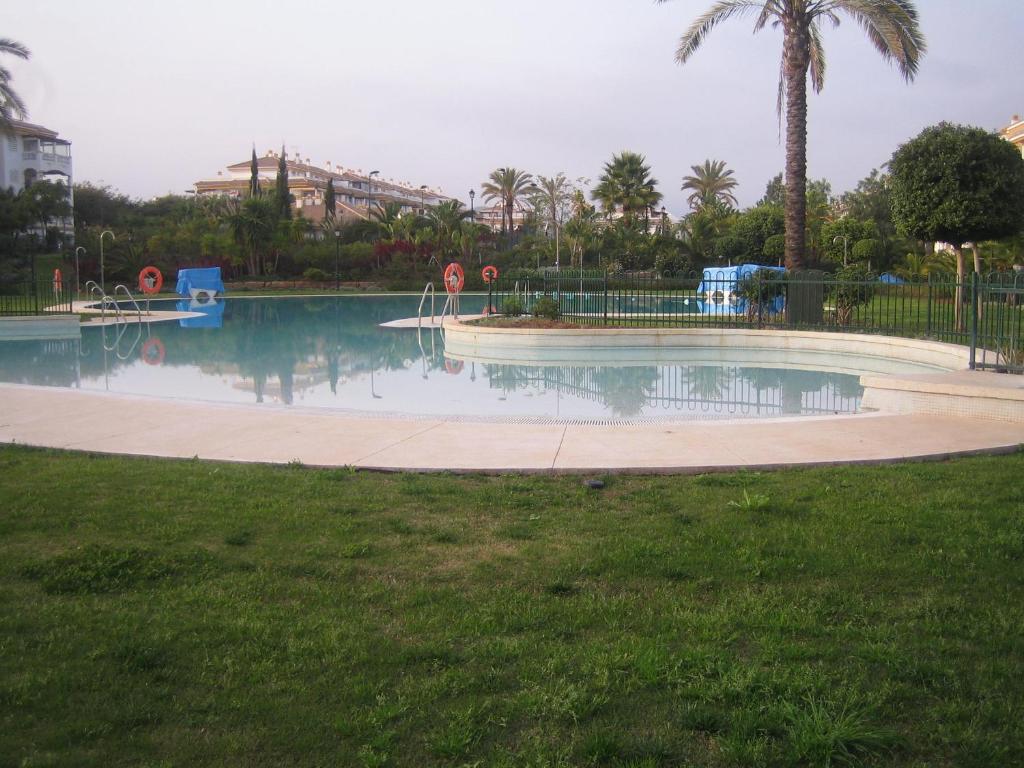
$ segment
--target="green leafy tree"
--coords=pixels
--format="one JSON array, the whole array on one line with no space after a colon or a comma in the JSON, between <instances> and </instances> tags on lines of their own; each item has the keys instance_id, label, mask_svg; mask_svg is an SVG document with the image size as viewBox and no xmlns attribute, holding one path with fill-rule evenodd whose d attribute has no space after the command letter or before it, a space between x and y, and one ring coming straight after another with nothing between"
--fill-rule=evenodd
<instances>
[{"instance_id":1,"label":"green leafy tree","mask_svg":"<svg viewBox=\"0 0 1024 768\"><path fill-rule=\"evenodd\" d=\"M737 241L739 248L738 256L745 261L762 264L765 258L765 244L768 239L784 233L784 211L779 207L761 204L736 215L729 234Z\"/></svg>"},{"instance_id":2,"label":"green leafy tree","mask_svg":"<svg viewBox=\"0 0 1024 768\"><path fill-rule=\"evenodd\" d=\"M872 222L862 221L849 216L845 216L833 221L827 222L823 225L821 233L823 251L823 257L829 261L847 266L852 257L856 259L853 253L853 248L857 242L867 239L874 239L876 231Z\"/></svg>"},{"instance_id":3,"label":"green leafy tree","mask_svg":"<svg viewBox=\"0 0 1024 768\"><path fill-rule=\"evenodd\" d=\"M434 234L435 246L438 256L443 259L455 259L460 251L462 229L463 223L470 217L470 212L464 209L462 203L457 200L448 200L431 207L427 212L426 218Z\"/></svg>"},{"instance_id":4,"label":"green leafy tree","mask_svg":"<svg viewBox=\"0 0 1024 768\"><path fill-rule=\"evenodd\" d=\"M762 206L769 205L784 209L786 200L786 188L783 179L783 174L779 173L767 183L764 196L758 201L757 205Z\"/></svg>"},{"instance_id":5,"label":"green leafy tree","mask_svg":"<svg viewBox=\"0 0 1024 768\"><path fill-rule=\"evenodd\" d=\"M650 176L650 169L644 156L630 151L624 151L614 156L605 166L596 186L592 192L592 197L600 202L607 214L620 210L623 218L627 224L632 224L640 213L647 222L651 209L661 201L662 195L656 191L657 180Z\"/></svg>"},{"instance_id":6,"label":"green leafy tree","mask_svg":"<svg viewBox=\"0 0 1024 768\"><path fill-rule=\"evenodd\" d=\"M869 175L858 182L854 190L849 191L840 196L839 207L845 214L855 219L870 222L874 225L875 235L881 243L882 250L881 263L890 264L897 255L906 252L908 244L899 237L893 220L889 174L873 169Z\"/></svg>"},{"instance_id":7,"label":"green leafy tree","mask_svg":"<svg viewBox=\"0 0 1024 768\"><path fill-rule=\"evenodd\" d=\"M683 176L681 191L691 191L691 195L686 199L692 210L697 210L714 201L718 201L732 207L738 207L738 203L733 191L738 184L737 180L733 178L734 170L727 169L725 161L713 161L708 159L701 165L691 166L692 175Z\"/></svg>"},{"instance_id":8,"label":"green leafy tree","mask_svg":"<svg viewBox=\"0 0 1024 768\"><path fill-rule=\"evenodd\" d=\"M72 212L72 207L68 197L68 188L63 182L37 181L21 191L20 195L28 220L38 226L45 232L53 219L70 216Z\"/></svg>"},{"instance_id":9,"label":"green leafy tree","mask_svg":"<svg viewBox=\"0 0 1024 768\"><path fill-rule=\"evenodd\" d=\"M963 328L962 305L962 287L965 271L963 248L966 243L1002 238L1020 233L1024 219L1024 160L1017 148L994 134L978 128L943 123L929 128L897 149L890 162L893 215L899 231L918 240L948 242L954 250L958 280L956 308L958 326Z\"/></svg>"},{"instance_id":10,"label":"green leafy tree","mask_svg":"<svg viewBox=\"0 0 1024 768\"><path fill-rule=\"evenodd\" d=\"M0 131L7 132L11 127L15 117L23 119L27 116L27 110L23 101L12 85L11 73L4 67L0 67ZM0 41L0 54L6 54L27 60L31 55L29 49L20 43L3 37Z\"/></svg>"},{"instance_id":11,"label":"green leafy tree","mask_svg":"<svg viewBox=\"0 0 1024 768\"><path fill-rule=\"evenodd\" d=\"M279 158L277 174L275 184L275 207L278 217L285 220L290 219L292 214L292 198L289 189L289 174L285 154L284 147L282 144L282 150Z\"/></svg>"},{"instance_id":12,"label":"green leafy tree","mask_svg":"<svg viewBox=\"0 0 1024 768\"><path fill-rule=\"evenodd\" d=\"M582 266L587 253L595 249L600 244L600 234L598 228L598 215L595 207L587 202L582 191L577 188L573 193L571 201L571 215L563 230L566 243L570 252L570 262L572 266Z\"/></svg>"},{"instance_id":13,"label":"green leafy tree","mask_svg":"<svg viewBox=\"0 0 1024 768\"><path fill-rule=\"evenodd\" d=\"M517 203L532 194L535 188L532 175L512 167L495 169L481 186L484 201L497 200L502 206L502 232L512 232L514 225L514 214Z\"/></svg>"},{"instance_id":14,"label":"green leafy tree","mask_svg":"<svg viewBox=\"0 0 1024 768\"><path fill-rule=\"evenodd\" d=\"M807 83L808 77L815 92L820 92L824 84L825 59L820 26L827 21L838 26L841 13L852 17L864 30L870 41L886 60L894 61L905 79L912 80L926 46L918 24L918 13L911 0L719 0L704 14L695 20L681 39L676 54L677 62L684 65L700 47L710 32L721 23L735 16L756 13L755 32L770 24L783 30L783 45L778 105L780 117L785 103L786 145L786 265L793 270L802 267L806 256L806 199Z\"/></svg>"}]
</instances>

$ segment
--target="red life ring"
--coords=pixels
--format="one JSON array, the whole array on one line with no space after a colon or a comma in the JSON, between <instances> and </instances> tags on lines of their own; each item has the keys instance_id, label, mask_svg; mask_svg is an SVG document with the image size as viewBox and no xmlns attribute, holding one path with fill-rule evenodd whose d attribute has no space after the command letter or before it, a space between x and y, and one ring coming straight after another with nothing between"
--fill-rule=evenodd
<instances>
[{"instance_id":1,"label":"red life ring","mask_svg":"<svg viewBox=\"0 0 1024 768\"><path fill-rule=\"evenodd\" d=\"M445 369L448 374L457 375L461 373L464 367L464 362L461 360L454 360L446 358L445 361Z\"/></svg>"},{"instance_id":2,"label":"red life ring","mask_svg":"<svg viewBox=\"0 0 1024 768\"><path fill-rule=\"evenodd\" d=\"M153 266L147 266L140 271L138 278L138 285L140 290L147 294L156 294L161 290L163 283L163 276L159 269Z\"/></svg>"},{"instance_id":3,"label":"red life ring","mask_svg":"<svg viewBox=\"0 0 1024 768\"><path fill-rule=\"evenodd\" d=\"M151 365L158 365L162 364L165 358L166 350L159 338L153 337L145 342L141 348L140 355L145 363Z\"/></svg>"},{"instance_id":4,"label":"red life ring","mask_svg":"<svg viewBox=\"0 0 1024 768\"><path fill-rule=\"evenodd\" d=\"M446 267L444 274L444 284L447 292L456 294L462 291L465 280L463 268L457 263L453 262Z\"/></svg>"},{"instance_id":5,"label":"red life ring","mask_svg":"<svg viewBox=\"0 0 1024 768\"><path fill-rule=\"evenodd\" d=\"M485 283L490 283L498 278L498 271L496 267L492 265L488 265L483 268L481 274Z\"/></svg>"},{"instance_id":6,"label":"red life ring","mask_svg":"<svg viewBox=\"0 0 1024 768\"><path fill-rule=\"evenodd\" d=\"M61 293L63 288L62 285L62 274L60 268L55 268L53 275L53 288L55 293Z\"/></svg>"}]
</instances>

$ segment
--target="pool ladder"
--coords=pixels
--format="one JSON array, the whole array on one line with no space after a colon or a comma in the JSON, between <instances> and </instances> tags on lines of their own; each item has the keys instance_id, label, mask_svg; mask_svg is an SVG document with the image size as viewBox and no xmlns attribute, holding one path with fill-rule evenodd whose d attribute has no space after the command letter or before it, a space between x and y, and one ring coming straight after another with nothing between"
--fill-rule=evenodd
<instances>
[{"instance_id":1,"label":"pool ladder","mask_svg":"<svg viewBox=\"0 0 1024 768\"><path fill-rule=\"evenodd\" d=\"M85 288L90 296L95 297L101 308L101 319L104 323L103 327L103 346L106 351L115 353L119 359L127 360L141 340L142 332L142 315L141 308L129 289L123 284L119 284L114 288L113 296L106 294L99 284L91 280L86 283ZM137 335L127 352L122 353L120 349L120 343L128 327L128 321L115 298L122 292L134 306L137 317ZM118 330L112 344L107 344L105 319L108 307L111 308L118 326Z\"/></svg>"},{"instance_id":2,"label":"pool ladder","mask_svg":"<svg viewBox=\"0 0 1024 768\"><path fill-rule=\"evenodd\" d=\"M424 305L429 292L431 303L431 310L430 319L432 327L437 315L435 311L435 290L433 282L428 282L425 287L421 297L418 310L417 323L418 328L422 327L423 311ZM449 293L440 314L440 325L443 329L444 318L449 313L456 319L458 319L459 311L459 298L457 293Z\"/></svg>"}]
</instances>

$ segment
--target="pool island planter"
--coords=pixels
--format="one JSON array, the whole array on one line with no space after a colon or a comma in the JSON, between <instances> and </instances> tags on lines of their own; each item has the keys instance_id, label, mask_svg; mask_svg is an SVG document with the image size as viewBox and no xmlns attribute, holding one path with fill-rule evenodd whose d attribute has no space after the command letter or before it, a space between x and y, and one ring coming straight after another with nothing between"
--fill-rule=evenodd
<instances>
[{"instance_id":1,"label":"pool island planter","mask_svg":"<svg viewBox=\"0 0 1024 768\"><path fill-rule=\"evenodd\" d=\"M969 347L941 342L879 335L793 330L768 330L725 328L604 328L582 327L575 329L500 328L455 321L445 321L445 349L448 356L481 362L541 365L559 363L595 364L605 354L608 364L673 361L705 352L719 362L728 361L730 352L742 353L743 362L803 366L812 358L827 355L867 358L901 364L911 363L943 371L959 371L969 368ZM874 373L887 373L883 365Z\"/></svg>"}]
</instances>

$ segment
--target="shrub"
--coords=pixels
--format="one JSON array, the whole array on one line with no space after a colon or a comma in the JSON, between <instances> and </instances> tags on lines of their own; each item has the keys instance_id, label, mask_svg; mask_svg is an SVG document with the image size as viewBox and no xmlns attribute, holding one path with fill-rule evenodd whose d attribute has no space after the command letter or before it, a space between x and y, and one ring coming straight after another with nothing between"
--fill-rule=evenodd
<instances>
[{"instance_id":1,"label":"shrub","mask_svg":"<svg viewBox=\"0 0 1024 768\"><path fill-rule=\"evenodd\" d=\"M758 269L738 281L734 293L746 301L746 312L749 318L754 318L762 307L767 310L773 303L775 299L783 293L783 283L782 274L773 270L763 269Z\"/></svg>"},{"instance_id":2,"label":"shrub","mask_svg":"<svg viewBox=\"0 0 1024 768\"><path fill-rule=\"evenodd\" d=\"M836 280L830 291L830 298L834 302L837 321L839 325L848 325L851 321L854 309L859 306L869 303L874 295L878 286L877 277L866 265L852 264L837 271L835 276Z\"/></svg>"},{"instance_id":3,"label":"shrub","mask_svg":"<svg viewBox=\"0 0 1024 768\"><path fill-rule=\"evenodd\" d=\"M303 274L304 278L311 281L320 282L326 281L330 279L328 274L324 270L314 267L312 267L305 270Z\"/></svg>"},{"instance_id":4,"label":"shrub","mask_svg":"<svg viewBox=\"0 0 1024 768\"><path fill-rule=\"evenodd\" d=\"M521 316L524 310L522 303L518 298L506 298L502 306L502 311L504 315L515 317Z\"/></svg>"},{"instance_id":5,"label":"shrub","mask_svg":"<svg viewBox=\"0 0 1024 768\"><path fill-rule=\"evenodd\" d=\"M536 317L554 320L560 316L560 308L558 302L552 298L546 296L535 301L532 307L532 314Z\"/></svg>"}]
</instances>

